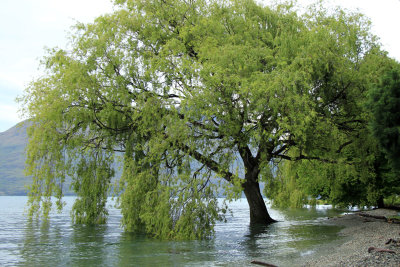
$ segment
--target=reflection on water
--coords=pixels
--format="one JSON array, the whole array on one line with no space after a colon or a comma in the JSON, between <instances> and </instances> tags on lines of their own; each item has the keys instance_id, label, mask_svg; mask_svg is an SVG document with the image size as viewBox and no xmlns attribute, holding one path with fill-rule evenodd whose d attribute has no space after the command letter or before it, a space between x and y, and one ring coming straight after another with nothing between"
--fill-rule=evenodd
<instances>
[{"instance_id":1,"label":"reflection on water","mask_svg":"<svg viewBox=\"0 0 400 267\"><path fill-rule=\"evenodd\" d=\"M326 218L338 215L338 211L330 209L298 209L281 212L270 210L271 216L280 222L267 226L249 226L247 203L245 199L232 203L233 217L229 217L227 223L220 223L216 225L216 235L215 239L203 241L161 241L147 238L142 235L124 233L120 227L121 216L118 210L110 207L110 217L107 225L97 226L71 225L69 214L74 198L66 198L68 204L62 214L54 214L49 224L34 223L28 223L24 214L26 197L0 197L0 266L135 266L250 266L251 260L258 260L275 264L281 266L292 266L298 264L300 258L304 255L312 254L320 244L337 239L338 228L327 224Z\"/></svg>"}]
</instances>

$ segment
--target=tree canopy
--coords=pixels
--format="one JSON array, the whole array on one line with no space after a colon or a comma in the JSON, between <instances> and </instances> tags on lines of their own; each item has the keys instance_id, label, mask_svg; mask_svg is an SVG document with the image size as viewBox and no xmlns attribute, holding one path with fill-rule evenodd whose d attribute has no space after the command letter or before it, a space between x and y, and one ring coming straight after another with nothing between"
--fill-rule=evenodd
<instances>
[{"instance_id":1,"label":"tree canopy","mask_svg":"<svg viewBox=\"0 0 400 267\"><path fill-rule=\"evenodd\" d=\"M400 65L395 61L389 58L384 53L379 56L375 55L372 62L365 58L368 63L368 68L373 67L375 72L373 79L366 80L364 93L359 95L355 103L353 117L358 124L340 129L346 139L335 139L330 142L337 142L338 153L327 155L332 164L326 164L321 161L314 161L280 162L274 177L267 179L265 193L278 207L301 207L306 204L316 204L316 198L321 199L325 202L344 207L355 206L363 207L368 206L384 207L384 198L396 196L400 192L399 183L399 174L396 168L397 138L396 117L397 111L396 100L396 70Z\"/></svg>"},{"instance_id":2,"label":"tree canopy","mask_svg":"<svg viewBox=\"0 0 400 267\"><path fill-rule=\"evenodd\" d=\"M373 117L372 115L371 125L372 131L379 143L379 144L390 161L393 168L400 172L400 90L400 68L399 64L394 63L389 65L387 71L382 76L380 82L373 87L370 94L369 104Z\"/></svg>"},{"instance_id":3,"label":"tree canopy","mask_svg":"<svg viewBox=\"0 0 400 267\"><path fill-rule=\"evenodd\" d=\"M221 186L227 199L238 198L244 192L249 204L251 223L269 223L274 221L269 215L259 188L259 179L267 177L276 162L288 160L314 160L330 164L354 139L353 130L359 128L363 119L359 99L365 95L368 85L377 78L383 57L375 38L369 32L369 23L363 16L336 10L327 10L317 4L301 15L291 3L264 7L252 0L241 1L195 0L115 0L115 12L97 18L93 23L76 25L76 31L71 37L71 50L51 49L43 62L47 74L31 83L21 101L24 109L34 123L29 132L27 174L34 176L30 192L31 214L49 213L51 196L57 196L60 209L65 177L72 177L74 189L78 196L73 211L73 219L79 223L103 223L107 214L105 203L110 189L116 190L123 216L122 224L129 231L142 231L160 238L205 238L212 235L215 221L222 219L226 209L217 202L217 192ZM111 182L115 172L115 162L119 162L124 171L114 187Z\"/></svg>"}]
</instances>

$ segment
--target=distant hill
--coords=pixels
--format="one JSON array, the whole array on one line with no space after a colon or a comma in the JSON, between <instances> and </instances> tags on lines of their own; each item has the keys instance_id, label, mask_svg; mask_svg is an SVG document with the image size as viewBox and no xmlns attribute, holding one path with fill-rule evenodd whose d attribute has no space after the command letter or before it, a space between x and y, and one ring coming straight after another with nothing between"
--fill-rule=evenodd
<instances>
[{"instance_id":1,"label":"distant hill","mask_svg":"<svg viewBox=\"0 0 400 267\"><path fill-rule=\"evenodd\" d=\"M24 121L4 132L0 132L0 195L26 195L26 190L25 186L30 183L30 178L24 175L25 157L25 148L28 140L26 130L30 125L30 121Z\"/></svg>"},{"instance_id":2,"label":"distant hill","mask_svg":"<svg viewBox=\"0 0 400 267\"><path fill-rule=\"evenodd\" d=\"M27 128L32 125L30 121L25 121L19 123L5 132L0 132L0 195L27 195L27 186L32 183L31 177L24 176L25 160L25 149L28 143ZM64 189L64 195L72 195L73 193L69 188L71 181L68 177Z\"/></svg>"}]
</instances>

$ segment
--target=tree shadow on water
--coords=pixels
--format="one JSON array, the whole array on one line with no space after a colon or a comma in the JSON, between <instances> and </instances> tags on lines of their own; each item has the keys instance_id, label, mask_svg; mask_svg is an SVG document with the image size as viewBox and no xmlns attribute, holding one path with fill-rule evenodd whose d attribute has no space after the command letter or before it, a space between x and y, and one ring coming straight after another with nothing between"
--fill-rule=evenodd
<instances>
[{"instance_id":1,"label":"tree shadow on water","mask_svg":"<svg viewBox=\"0 0 400 267\"><path fill-rule=\"evenodd\" d=\"M248 233L244 236L244 240L241 243L248 255L249 256L253 257L257 257L264 253L265 246L265 242L261 242L266 238L270 238L273 231L274 226L270 224L271 225L254 224L250 224L248 227Z\"/></svg>"},{"instance_id":2,"label":"tree shadow on water","mask_svg":"<svg viewBox=\"0 0 400 267\"><path fill-rule=\"evenodd\" d=\"M59 227L55 227L51 228L48 221L36 222L38 221L28 221L24 226L24 230L21 243L19 246L19 253L20 259L19 264L29 266L39 266L49 262L55 263L55 266L62 263L61 255L63 255L60 248L57 244L62 243L62 236L61 231Z\"/></svg>"},{"instance_id":3,"label":"tree shadow on water","mask_svg":"<svg viewBox=\"0 0 400 267\"><path fill-rule=\"evenodd\" d=\"M271 229L271 225L255 224L250 224L248 227L248 234L244 235L249 239L256 239L269 233Z\"/></svg>"},{"instance_id":4,"label":"tree shadow on water","mask_svg":"<svg viewBox=\"0 0 400 267\"><path fill-rule=\"evenodd\" d=\"M277 247L279 247L280 239L278 232L279 232L279 223L275 223L267 225L257 224L248 226L248 231L240 245L242 246L246 256L249 260L249 264L253 260L258 260L263 262L267 262L271 264L274 264L276 260L274 253L276 252Z\"/></svg>"}]
</instances>

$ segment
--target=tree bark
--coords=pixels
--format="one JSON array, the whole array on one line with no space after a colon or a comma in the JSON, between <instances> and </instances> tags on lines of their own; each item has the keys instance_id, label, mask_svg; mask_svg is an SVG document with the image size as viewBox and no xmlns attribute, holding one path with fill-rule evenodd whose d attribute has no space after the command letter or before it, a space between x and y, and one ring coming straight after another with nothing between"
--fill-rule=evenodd
<instances>
[{"instance_id":1,"label":"tree bark","mask_svg":"<svg viewBox=\"0 0 400 267\"><path fill-rule=\"evenodd\" d=\"M263 198L261 194L259 185L258 178L260 171L260 160L259 153L255 158L252 154L251 149L247 146L239 147L239 151L241 158L242 158L246 173L245 174L245 181L242 186L249 206L250 216L250 225L265 225L270 224L276 221L270 217L268 212Z\"/></svg>"},{"instance_id":2,"label":"tree bark","mask_svg":"<svg viewBox=\"0 0 400 267\"><path fill-rule=\"evenodd\" d=\"M385 208L384 201L383 195L382 197L381 195L377 201L377 207L380 208Z\"/></svg>"},{"instance_id":3,"label":"tree bark","mask_svg":"<svg viewBox=\"0 0 400 267\"><path fill-rule=\"evenodd\" d=\"M261 194L259 184L258 182L247 179L247 180L243 185L243 190L247 199L249 207L250 213L250 224L253 225L261 224L264 225L276 222L275 220L271 218L268 212L263 198Z\"/></svg>"}]
</instances>

